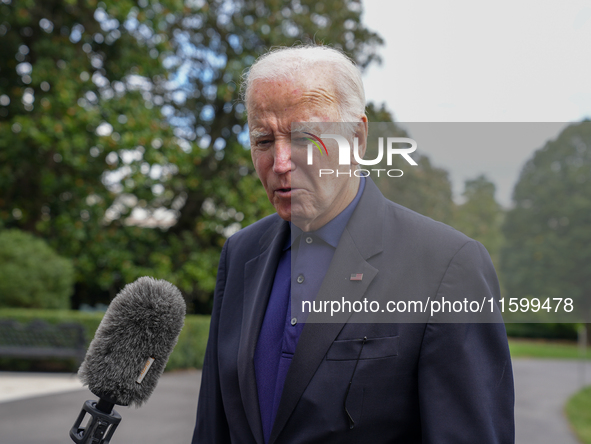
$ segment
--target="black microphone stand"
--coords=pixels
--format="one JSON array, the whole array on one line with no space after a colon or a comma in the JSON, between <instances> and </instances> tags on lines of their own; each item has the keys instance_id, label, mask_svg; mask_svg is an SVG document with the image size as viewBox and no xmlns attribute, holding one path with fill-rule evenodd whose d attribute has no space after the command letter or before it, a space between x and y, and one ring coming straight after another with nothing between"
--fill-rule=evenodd
<instances>
[{"instance_id":1,"label":"black microphone stand","mask_svg":"<svg viewBox=\"0 0 591 444\"><path fill-rule=\"evenodd\" d=\"M113 409L114 403L101 398L98 402L89 400L85 402L77 419L70 431L70 436L76 444L109 444L114 432L121 420L121 416ZM80 427L86 414L90 415L91 419L85 427Z\"/></svg>"}]
</instances>

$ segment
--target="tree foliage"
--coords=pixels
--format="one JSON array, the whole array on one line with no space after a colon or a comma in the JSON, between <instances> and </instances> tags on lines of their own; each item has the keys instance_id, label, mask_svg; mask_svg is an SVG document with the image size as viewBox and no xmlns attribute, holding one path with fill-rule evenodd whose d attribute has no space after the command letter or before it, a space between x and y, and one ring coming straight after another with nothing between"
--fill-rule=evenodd
<instances>
[{"instance_id":1,"label":"tree foliage","mask_svg":"<svg viewBox=\"0 0 591 444\"><path fill-rule=\"evenodd\" d=\"M113 291L120 285L128 256L125 246L134 242L131 230L121 229L123 218L131 211L120 202L127 192L154 205L159 198L153 190L165 175L153 180L145 172L180 150L166 121L162 119L153 90L165 80L165 73L157 53L171 46L161 24L167 22L154 14L151 21L135 2L55 1L39 2L20 0L0 6L2 14L0 55L1 59L0 103L0 217L6 227L18 227L46 238L58 252L75 260L79 294L99 289ZM172 8L175 2L164 2Z\"/></svg>"},{"instance_id":2,"label":"tree foliage","mask_svg":"<svg viewBox=\"0 0 591 444\"><path fill-rule=\"evenodd\" d=\"M501 263L507 291L511 297L531 296L541 298L566 297L573 298L578 305L578 310L582 310L585 303L588 309L591 296L591 122L586 121L568 126L558 137L537 151L524 167L513 193L514 208L508 212L503 229L507 244L502 252Z\"/></svg>"},{"instance_id":3,"label":"tree foliage","mask_svg":"<svg viewBox=\"0 0 591 444\"><path fill-rule=\"evenodd\" d=\"M74 276L73 266L70 260L59 256L41 239L20 230L0 230L0 296L0 307L43 308L56 308L65 309L69 308L71 294L73 290Z\"/></svg>"},{"instance_id":4,"label":"tree foliage","mask_svg":"<svg viewBox=\"0 0 591 444\"><path fill-rule=\"evenodd\" d=\"M4 227L17 227L46 238L57 251L74 260L77 284L74 304L106 302L123 284L145 274L168 279L180 287L194 310L206 310L214 285L219 252L227 235L273 211L251 165L244 108L239 99L240 75L260 54L274 45L291 45L297 41L329 44L343 49L363 67L378 59L375 51L383 41L360 23L361 3L351 0L271 2L258 1L142 0L77 0L12 0L0 6L0 220Z\"/></svg>"},{"instance_id":5,"label":"tree foliage","mask_svg":"<svg viewBox=\"0 0 591 444\"><path fill-rule=\"evenodd\" d=\"M463 195L465 199L464 203L457 206L452 225L458 230L470 237L479 241L485 246L489 253L496 268L498 269L499 263L499 256L500 250L503 244L503 237L501 229L504 217L504 212L501 206L495 199L495 185L483 175L476 178L466 181Z\"/></svg>"}]
</instances>

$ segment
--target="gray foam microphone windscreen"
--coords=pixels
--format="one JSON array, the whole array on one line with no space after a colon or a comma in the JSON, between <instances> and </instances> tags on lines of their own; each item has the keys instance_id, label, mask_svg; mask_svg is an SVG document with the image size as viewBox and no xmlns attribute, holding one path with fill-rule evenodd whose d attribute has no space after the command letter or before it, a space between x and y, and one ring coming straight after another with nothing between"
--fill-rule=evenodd
<instances>
[{"instance_id":1,"label":"gray foam microphone windscreen","mask_svg":"<svg viewBox=\"0 0 591 444\"><path fill-rule=\"evenodd\" d=\"M186 304L179 290L169 282L148 277L142 277L124 287L112 301L101 322L90 345L78 374L83 384L88 386L91 392L100 398L122 406L134 405L140 407L152 393L174 347L184 323Z\"/></svg>"}]
</instances>

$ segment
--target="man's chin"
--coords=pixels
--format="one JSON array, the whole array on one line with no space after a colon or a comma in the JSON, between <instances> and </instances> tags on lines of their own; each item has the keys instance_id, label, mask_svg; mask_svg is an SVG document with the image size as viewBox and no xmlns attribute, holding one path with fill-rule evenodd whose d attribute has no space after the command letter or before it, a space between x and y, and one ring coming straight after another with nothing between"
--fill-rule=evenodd
<instances>
[{"instance_id":1,"label":"man's chin","mask_svg":"<svg viewBox=\"0 0 591 444\"><path fill-rule=\"evenodd\" d=\"M287 209L285 205L276 205L275 208L277 213L282 219L287 221L291 221L291 206L287 206Z\"/></svg>"}]
</instances>

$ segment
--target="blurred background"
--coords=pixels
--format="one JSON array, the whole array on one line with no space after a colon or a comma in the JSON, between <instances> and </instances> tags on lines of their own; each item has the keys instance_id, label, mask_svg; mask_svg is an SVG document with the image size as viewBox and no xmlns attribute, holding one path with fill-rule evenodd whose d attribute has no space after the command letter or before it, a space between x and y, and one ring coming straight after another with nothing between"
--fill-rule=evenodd
<instances>
[{"instance_id":1,"label":"blurred background","mask_svg":"<svg viewBox=\"0 0 591 444\"><path fill-rule=\"evenodd\" d=\"M339 0L315 1L183 0L0 0L0 365L3 371L76 371L78 357L33 356L13 331L51 331L58 324L73 323L83 328L82 346L74 333L59 333L50 349L85 349L110 301L125 284L145 275L168 280L182 290L190 314L167 369L199 368L202 364L219 254L226 238L273 211L251 164L245 110L239 94L241 73L271 46L301 43L324 44L343 49L364 72L370 122L395 122L401 134L418 138L417 168L405 170L405 180L390 184L389 196L398 203L450 225L483 243L492 256L505 298L564 297L588 301L591 295L591 86L591 9L583 0L565 5L505 2L483 5L463 1L422 3ZM570 421L582 442L591 442L591 390L580 390L591 378L584 375L589 330L582 324L507 324L512 354L526 376L550 361L551 375L568 375L573 385L564 389L553 414L573 439L562 413L568 400ZM451 149L419 144L431 127L416 122L548 122L528 131L511 149L467 146ZM532 414L533 425L550 421ZM531 358L539 358L541 365L528 367Z\"/></svg>"}]
</instances>

